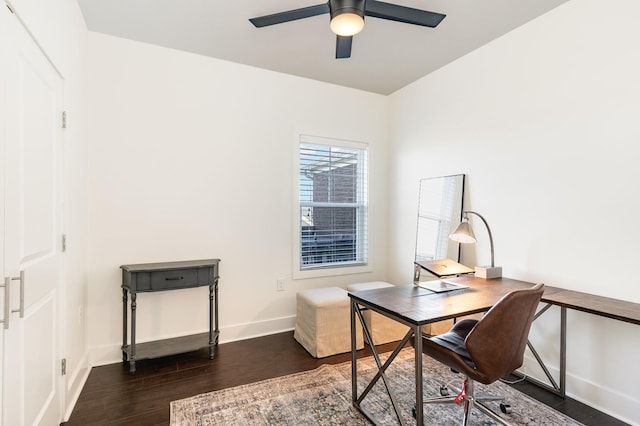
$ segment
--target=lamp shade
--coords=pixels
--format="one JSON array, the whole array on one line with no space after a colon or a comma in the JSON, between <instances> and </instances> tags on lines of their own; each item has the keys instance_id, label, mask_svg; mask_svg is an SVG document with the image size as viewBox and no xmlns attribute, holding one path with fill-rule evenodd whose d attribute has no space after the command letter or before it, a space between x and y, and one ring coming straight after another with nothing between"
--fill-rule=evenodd
<instances>
[{"instance_id":1,"label":"lamp shade","mask_svg":"<svg viewBox=\"0 0 640 426\"><path fill-rule=\"evenodd\" d=\"M337 35L344 36L352 36L358 33L363 29L364 25L364 21L363 17L355 13L343 13L337 15L331 19L330 26L331 30Z\"/></svg>"},{"instance_id":2,"label":"lamp shade","mask_svg":"<svg viewBox=\"0 0 640 426\"><path fill-rule=\"evenodd\" d=\"M475 243L476 239L472 229L471 228L467 218L465 217L463 220L449 236L450 239L459 243Z\"/></svg>"}]
</instances>

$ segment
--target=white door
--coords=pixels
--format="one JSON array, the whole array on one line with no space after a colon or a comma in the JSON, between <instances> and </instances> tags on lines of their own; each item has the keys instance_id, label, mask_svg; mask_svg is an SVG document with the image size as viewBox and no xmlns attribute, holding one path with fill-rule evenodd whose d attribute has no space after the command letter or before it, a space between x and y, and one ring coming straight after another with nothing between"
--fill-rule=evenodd
<instances>
[{"instance_id":1,"label":"white door","mask_svg":"<svg viewBox=\"0 0 640 426\"><path fill-rule=\"evenodd\" d=\"M4 134L4 178L5 182L4 195L4 275L12 277L25 276L21 283L15 279L11 285L11 309L18 311L11 314L10 325L4 334L3 402L2 412L4 425L58 425L61 419L60 390L61 374L60 370L58 308L61 282L60 235L60 162L62 146L61 112L62 100L62 78L15 16L2 6L0 25L9 35L2 44L3 66L2 79Z\"/></svg>"},{"instance_id":2,"label":"white door","mask_svg":"<svg viewBox=\"0 0 640 426\"><path fill-rule=\"evenodd\" d=\"M6 50L8 32L4 20L5 13L2 13L0 19L0 236L0 272L1 286L5 282L4 277L8 274L5 272L4 259L4 202L5 198L4 194L5 162L5 120L1 118L4 114L4 102L2 98L4 91L4 74L6 67L6 55L2 53ZM7 310L5 307L5 288L0 294L0 320L3 322L0 325L0 383L4 383L4 377L3 372L5 368L4 363L4 358L5 314ZM0 424L3 424L4 407L3 388L5 386L0 386Z\"/></svg>"}]
</instances>

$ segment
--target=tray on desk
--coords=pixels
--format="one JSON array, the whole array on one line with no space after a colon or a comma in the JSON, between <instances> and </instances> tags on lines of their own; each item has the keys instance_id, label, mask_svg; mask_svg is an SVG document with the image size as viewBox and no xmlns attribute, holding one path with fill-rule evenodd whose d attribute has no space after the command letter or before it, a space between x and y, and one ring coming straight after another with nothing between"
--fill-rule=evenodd
<instances>
[{"instance_id":1,"label":"tray on desk","mask_svg":"<svg viewBox=\"0 0 640 426\"><path fill-rule=\"evenodd\" d=\"M456 290L468 288L469 286L445 280L434 280L430 281L426 281L420 282L417 285L422 288L438 293Z\"/></svg>"},{"instance_id":2,"label":"tray on desk","mask_svg":"<svg viewBox=\"0 0 640 426\"><path fill-rule=\"evenodd\" d=\"M465 274L469 274L474 272L474 270L451 259L439 259L435 260L431 260L417 261L414 263L437 277L458 275Z\"/></svg>"}]
</instances>

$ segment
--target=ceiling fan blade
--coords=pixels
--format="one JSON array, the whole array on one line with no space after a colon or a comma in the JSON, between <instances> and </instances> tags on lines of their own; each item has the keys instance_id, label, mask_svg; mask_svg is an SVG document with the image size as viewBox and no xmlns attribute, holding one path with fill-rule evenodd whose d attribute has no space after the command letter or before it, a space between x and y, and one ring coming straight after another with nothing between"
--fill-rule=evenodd
<instances>
[{"instance_id":1,"label":"ceiling fan blade","mask_svg":"<svg viewBox=\"0 0 640 426\"><path fill-rule=\"evenodd\" d=\"M336 59L350 58L351 54L352 42L353 36L337 36L336 41Z\"/></svg>"},{"instance_id":2,"label":"ceiling fan blade","mask_svg":"<svg viewBox=\"0 0 640 426\"><path fill-rule=\"evenodd\" d=\"M324 3L318 5L301 8L254 18L248 19L254 26L258 28L287 22L302 19L319 15L329 13L329 7L328 3Z\"/></svg>"},{"instance_id":3,"label":"ceiling fan blade","mask_svg":"<svg viewBox=\"0 0 640 426\"><path fill-rule=\"evenodd\" d=\"M353 41L353 36L347 36L349 37L341 36L336 36L336 59L343 59L351 57L351 44Z\"/></svg>"},{"instance_id":4,"label":"ceiling fan blade","mask_svg":"<svg viewBox=\"0 0 640 426\"><path fill-rule=\"evenodd\" d=\"M438 13L397 5L374 0L366 0L365 15L383 19L429 27L435 27L444 19L446 15Z\"/></svg>"}]
</instances>

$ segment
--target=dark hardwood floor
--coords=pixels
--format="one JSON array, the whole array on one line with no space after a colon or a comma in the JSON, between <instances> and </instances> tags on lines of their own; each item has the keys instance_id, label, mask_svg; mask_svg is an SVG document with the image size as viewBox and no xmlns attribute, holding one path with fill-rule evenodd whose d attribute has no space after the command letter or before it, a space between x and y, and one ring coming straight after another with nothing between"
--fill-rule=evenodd
<instances>
[{"instance_id":1,"label":"dark hardwood floor","mask_svg":"<svg viewBox=\"0 0 640 426\"><path fill-rule=\"evenodd\" d=\"M169 405L171 401L203 393L312 369L327 363L335 364L351 360L349 353L318 359L311 357L293 338L292 331L253 339L219 345L214 360L209 360L207 349L195 352L152 360L143 360L136 363L137 372L133 375L129 374L127 365L120 363L93 368L70 418L64 425L68 426L101 425L167 425L169 421ZM563 399L527 383L514 385L523 392L589 426L623 425L626 424L569 398ZM371 351L361 350L358 356L369 356ZM382 346L386 350L392 350L393 344Z\"/></svg>"}]
</instances>

